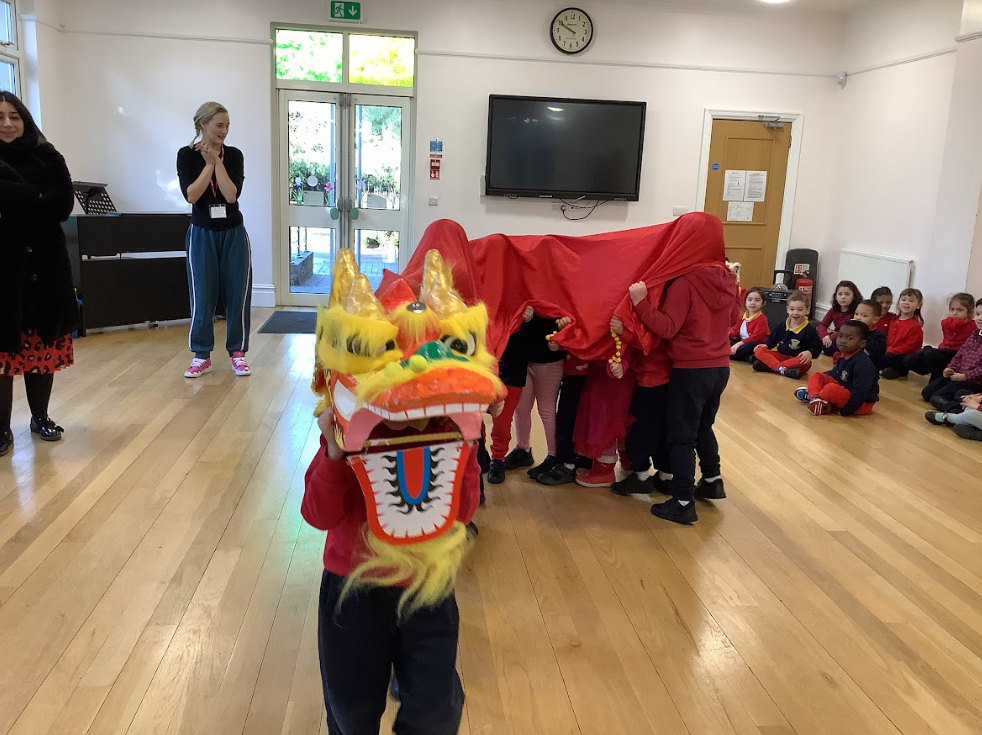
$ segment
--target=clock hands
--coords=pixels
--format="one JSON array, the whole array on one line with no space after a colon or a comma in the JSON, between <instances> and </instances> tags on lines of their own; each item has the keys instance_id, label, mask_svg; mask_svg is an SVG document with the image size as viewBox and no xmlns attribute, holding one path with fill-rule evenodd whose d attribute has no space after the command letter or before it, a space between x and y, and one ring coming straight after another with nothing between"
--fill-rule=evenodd
<instances>
[{"instance_id":1,"label":"clock hands","mask_svg":"<svg viewBox=\"0 0 982 735\"><path fill-rule=\"evenodd\" d=\"M578 32L571 28L562 21L559 21L559 25L561 26L571 33L575 34Z\"/></svg>"}]
</instances>

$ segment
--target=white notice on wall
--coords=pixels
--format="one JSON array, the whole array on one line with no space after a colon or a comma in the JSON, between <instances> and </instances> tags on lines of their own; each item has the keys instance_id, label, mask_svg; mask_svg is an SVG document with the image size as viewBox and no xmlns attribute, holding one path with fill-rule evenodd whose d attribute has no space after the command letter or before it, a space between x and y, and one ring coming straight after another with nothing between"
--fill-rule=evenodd
<instances>
[{"instance_id":1,"label":"white notice on wall","mask_svg":"<svg viewBox=\"0 0 982 735\"><path fill-rule=\"evenodd\" d=\"M753 222L754 206L754 202L730 201L728 204L727 217L727 221L732 222Z\"/></svg>"},{"instance_id":2,"label":"white notice on wall","mask_svg":"<svg viewBox=\"0 0 982 735\"><path fill-rule=\"evenodd\" d=\"M723 197L723 201L732 202L742 202L745 198L747 171L743 170L727 170L725 173L725 179Z\"/></svg>"},{"instance_id":3,"label":"white notice on wall","mask_svg":"<svg viewBox=\"0 0 982 735\"><path fill-rule=\"evenodd\" d=\"M746 171L746 189L744 202L765 202L768 171Z\"/></svg>"}]
</instances>

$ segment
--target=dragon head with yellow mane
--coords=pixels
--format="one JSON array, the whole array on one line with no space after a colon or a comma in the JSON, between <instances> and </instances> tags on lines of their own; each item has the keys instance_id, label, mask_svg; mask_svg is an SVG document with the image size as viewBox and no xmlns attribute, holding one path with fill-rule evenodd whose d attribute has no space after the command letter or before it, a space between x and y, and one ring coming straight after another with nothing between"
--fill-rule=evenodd
<instances>
[{"instance_id":1,"label":"dragon head with yellow mane","mask_svg":"<svg viewBox=\"0 0 982 735\"><path fill-rule=\"evenodd\" d=\"M348 586L407 584L402 606L410 610L436 603L450 592L467 545L466 530L458 520L461 486L466 467L481 433L484 411L505 392L495 372L495 360L486 347L488 313L483 304L467 305L453 288L452 273L437 250L427 252L418 295L405 279L396 279L375 295L367 277L359 271L353 251L344 248L338 253L329 305L319 311L316 334L316 363L312 389L320 398L315 414L332 406L337 440L356 476L366 501L368 521L367 542L374 556L364 561L349 577Z\"/></svg>"}]
</instances>

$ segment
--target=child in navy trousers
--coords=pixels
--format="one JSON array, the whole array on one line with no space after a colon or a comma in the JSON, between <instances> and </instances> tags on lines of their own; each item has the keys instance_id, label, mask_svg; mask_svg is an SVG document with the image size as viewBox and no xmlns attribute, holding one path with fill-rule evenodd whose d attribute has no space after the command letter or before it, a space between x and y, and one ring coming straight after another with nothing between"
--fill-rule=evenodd
<instances>
[{"instance_id":1,"label":"child in navy trousers","mask_svg":"<svg viewBox=\"0 0 982 735\"><path fill-rule=\"evenodd\" d=\"M718 446L713 427L723 393L728 382L730 354L729 331L741 313L737 277L723 265L700 268L678 278L669 285L661 309L647 301L647 286L643 283L634 283L629 290L630 298L640 319L653 334L669 341L669 355L673 364L669 387L667 415L671 417L668 434L672 474L672 500L652 506L651 511L656 517L682 524L691 524L698 519L693 499L719 499L725 497ZM696 452L701 466L702 478L697 489L695 482Z\"/></svg>"}]
</instances>

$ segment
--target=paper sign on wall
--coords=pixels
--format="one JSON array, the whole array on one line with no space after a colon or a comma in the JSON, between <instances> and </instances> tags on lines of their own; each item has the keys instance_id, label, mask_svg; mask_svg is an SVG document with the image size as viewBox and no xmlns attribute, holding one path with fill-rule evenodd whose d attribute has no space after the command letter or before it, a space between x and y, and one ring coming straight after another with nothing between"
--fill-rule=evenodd
<instances>
[{"instance_id":1,"label":"paper sign on wall","mask_svg":"<svg viewBox=\"0 0 982 735\"><path fill-rule=\"evenodd\" d=\"M744 202L746 189L747 171L743 170L726 170L724 184L723 201L732 202Z\"/></svg>"},{"instance_id":2,"label":"paper sign on wall","mask_svg":"<svg viewBox=\"0 0 982 735\"><path fill-rule=\"evenodd\" d=\"M768 171L746 171L746 189L744 201L749 202L765 202Z\"/></svg>"},{"instance_id":3,"label":"paper sign on wall","mask_svg":"<svg viewBox=\"0 0 982 735\"><path fill-rule=\"evenodd\" d=\"M753 222L754 206L754 202L733 201L728 202L727 217L727 221L732 222Z\"/></svg>"}]
</instances>

